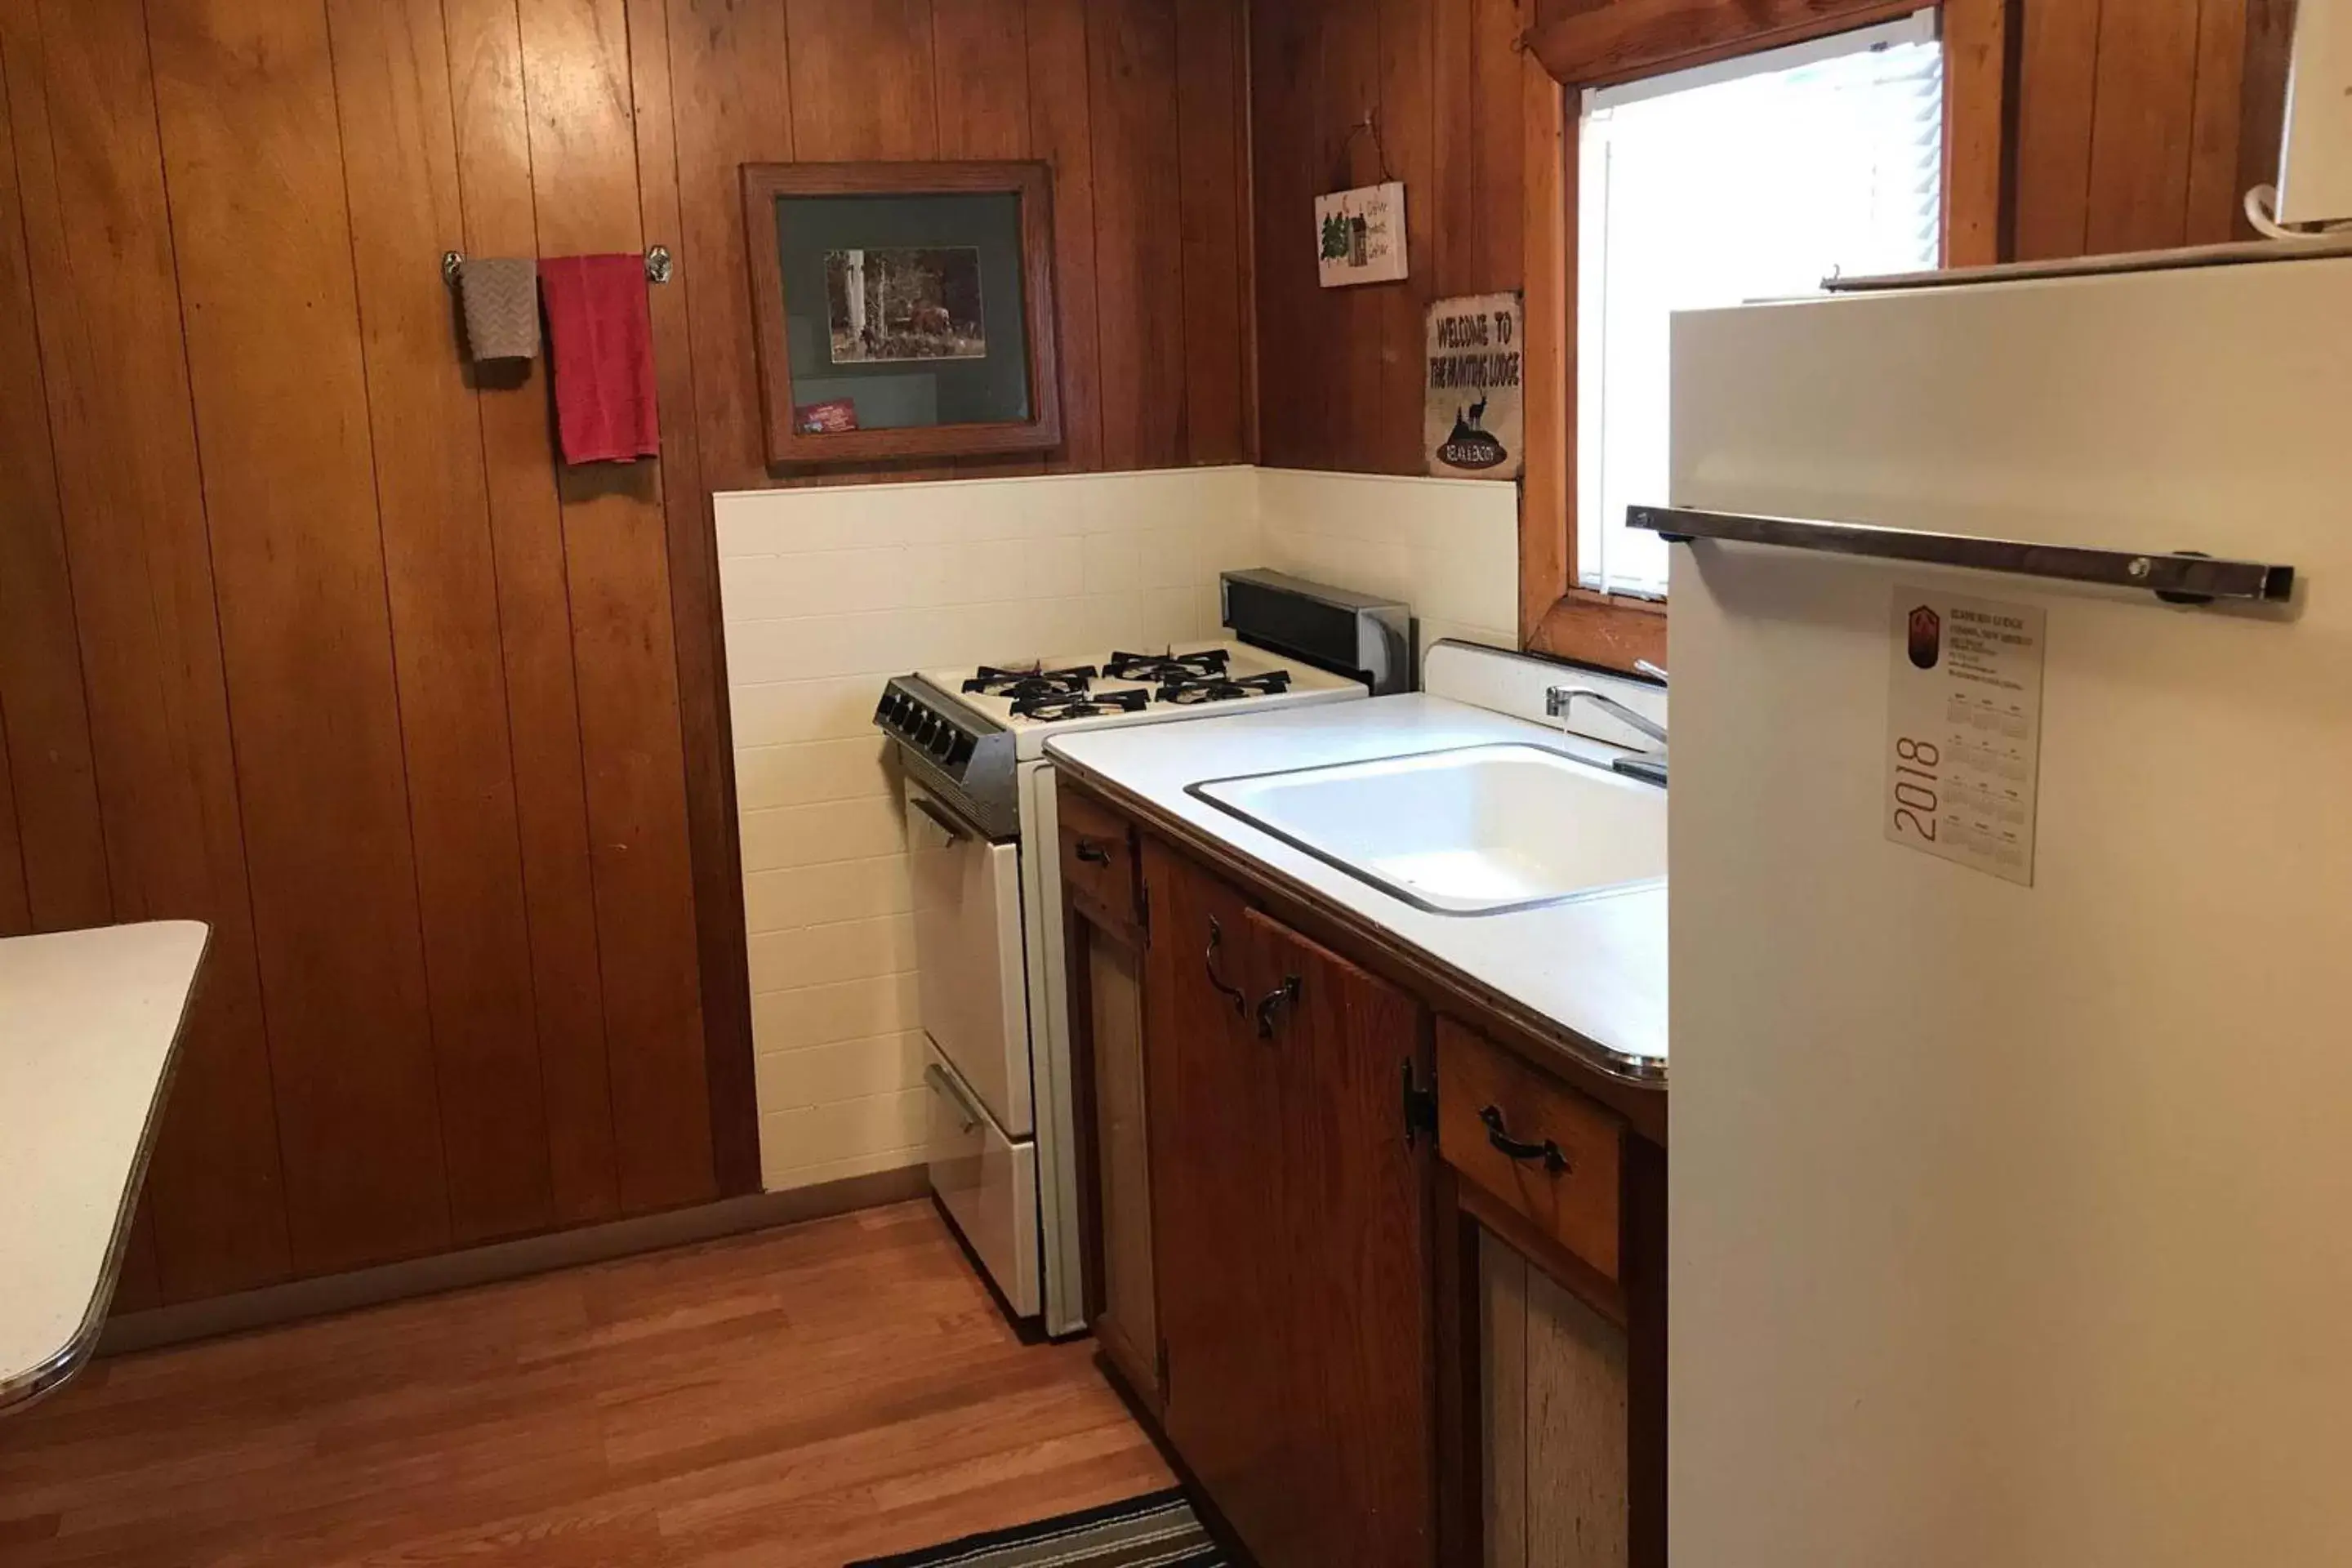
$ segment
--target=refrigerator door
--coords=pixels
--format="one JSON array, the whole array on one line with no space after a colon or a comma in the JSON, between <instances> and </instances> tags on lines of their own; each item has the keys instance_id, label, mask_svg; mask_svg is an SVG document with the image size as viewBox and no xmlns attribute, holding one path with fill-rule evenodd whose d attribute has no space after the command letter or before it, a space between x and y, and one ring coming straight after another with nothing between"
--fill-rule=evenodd
<instances>
[{"instance_id":1,"label":"refrigerator door","mask_svg":"<svg viewBox=\"0 0 2352 1568\"><path fill-rule=\"evenodd\" d=\"M1998 285L1696 313L1675 327L1674 504L2136 550L2194 550L2291 563L2302 573L2292 605L2178 608L2138 594L1737 544L1677 546L1673 572L1672 1035L1670 1523L1675 1563L1704 1568L2352 1562L2352 267L2327 260ZM1957 593L2047 616L2031 885L1889 842L1898 587Z\"/></svg>"}]
</instances>

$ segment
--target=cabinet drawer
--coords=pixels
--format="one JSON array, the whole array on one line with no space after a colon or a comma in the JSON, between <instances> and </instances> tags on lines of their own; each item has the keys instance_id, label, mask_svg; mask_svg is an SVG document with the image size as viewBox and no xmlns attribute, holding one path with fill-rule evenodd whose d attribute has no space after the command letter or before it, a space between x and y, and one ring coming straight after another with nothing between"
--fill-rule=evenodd
<instances>
[{"instance_id":1,"label":"cabinet drawer","mask_svg":"<svg viewBox=\"0 0 2352 1568\"><path fill-rule=\"evenodd\" d=\"M1059 848L1064 885L1101 916L1129 929L1139 924L1138 867L1133 829L1128 822L1089 796L1066 789L1058 792Z\"/></svg>"},{"instance_id":2,"label":"cabinet drawer","mask_svg":"<svg viewBox=\"0 0 2352 1568\"><path fill-rule=\"evenodd\" d=\"M1611 1280L1619 1278L1621 1124L1612 1113L1573 1093L1477 1034L1446 1018L1437 1027L1437 1066L1441 1149L1446 1161L1465 1179Z\"/></svg>"}]
</instances>

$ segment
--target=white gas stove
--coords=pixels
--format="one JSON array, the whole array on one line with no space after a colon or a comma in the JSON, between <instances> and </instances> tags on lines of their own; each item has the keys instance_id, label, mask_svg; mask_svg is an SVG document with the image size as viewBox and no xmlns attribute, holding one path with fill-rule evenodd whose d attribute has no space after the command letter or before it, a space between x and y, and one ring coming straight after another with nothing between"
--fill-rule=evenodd
<instances>
[{"instance_id":1,"label":"white gas stove","mask_svg":"<svg viewBox=\"0 0 2352 1568\"><path fill-rule=\"evenodd\" d=\"M933 1188L1015 1318L1040 1317L1048 1334L1084 1329L1084 1285L1054 766L1043 751L1048 737L1087 728L1168 721L1365 698L1365 681L1234 640L1028 660L894 678L884 693L875 721L897 742L904 779L922 1025L929 1042L929 1164ZM1384 632L1402 626L1402 607L1382 605Z\"/></svg>"}]
</instances>

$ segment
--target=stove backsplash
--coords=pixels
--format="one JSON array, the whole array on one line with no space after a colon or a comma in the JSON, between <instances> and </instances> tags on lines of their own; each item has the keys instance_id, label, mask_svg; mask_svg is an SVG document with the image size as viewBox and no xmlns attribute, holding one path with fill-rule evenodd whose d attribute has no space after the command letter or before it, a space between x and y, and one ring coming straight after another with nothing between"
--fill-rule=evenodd
<instances>
[{"instance_id":1,"label":"stove backsplash","mask_svg":"<svg viewBox=\"0 0 2352 1568\"><path fill-rule=\"evenodd\" d=\"M743 858L765 1183L773 1191L919 1163L924 1096L901 804L871 716L884 682L892 674L1117 647L1143 651L1219 637L1218 574L1260 564L1409 601L1421 619L1423 642L1448 636L1507 643L1515 604L1516 500L1510 485L1225 468L778 489L718 495L716 511Z\"/></svg>"}]
</instances>

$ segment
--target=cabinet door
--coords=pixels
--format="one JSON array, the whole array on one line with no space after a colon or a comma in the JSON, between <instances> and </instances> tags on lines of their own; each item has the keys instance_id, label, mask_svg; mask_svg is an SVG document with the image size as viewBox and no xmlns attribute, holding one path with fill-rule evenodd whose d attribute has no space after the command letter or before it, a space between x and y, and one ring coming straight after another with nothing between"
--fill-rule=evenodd
<instances>
[{"instance_id":1,"label":"cabinet door","mask_svg":"<svg viewBox=\"0 0 2352 1568\"><path fill-rule=\"evenodd\" d=\"M1160 1333L1167 1351L1165 1433L1212 1500L1265 1568L1301 1568L1312 1538L1302 1529L1297 1409L1286 1391L1284 1322L1289 1273L1282 1193L1282 1106L1276 1062L1246 1019L1248 914L1240 894L1154 841L1146 841L1144 870L1151 932L1146 964L1146 1027Z\"/></svg>"},{"instance_id":2,"label":"cabinet door","mask_svg":"<svg viewBox=\"0 0 2352 1568\"><path fill-rule=\"evenodd\" d=\"M1361 1568L1427 1568L1433 1558L1433 1352L1427 1243L1430 1195L1429 1143L1407 1147L1402 1095L1404 1064L1423 1059L1422 1011L1412 996L1255 911L1248 917L1255 978L1249 1029L1276 1058L1281 1090L1279 1197L1288 1289L1279 1317L1288 1366L1289 1498L1311 1544L1299 1562Z\"/></svg>"},{"instance_id":3,"label":"cabinet door","mask_svg":"<svg viewBox=\"0 0 2352 1568\"><path fill-rule=\"evenodd\" d=\"M1142 1007L1141 953L1128 942L1074 910L1068 923L1075 1022L1077 1026L1087 1100L1080 1110L1090 1118L1092 1158L1083 1163L1090 1187L1093 1232L1089 1252L1094 1275L1089 1320L1101 1347L1148 1408L1164 1415L1164 1392L1159 1373L1160 1339L1155 1288Z\"/></svg>"},{"instance_id":4,"label":"cabinet door","mask_svg":"<svg viewBox=\"0 0 2352 1568\"><path fill-rule=\"evenodd\" d=\"M1628 1445L1628 1351L1624 1333L1491 1233L1481 1233L1479 1290L1486 1568L1624 1568L1631 1560Z\"/></svg>"}]
</instances>

